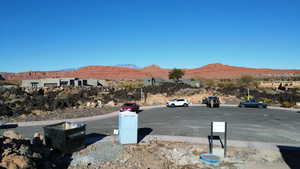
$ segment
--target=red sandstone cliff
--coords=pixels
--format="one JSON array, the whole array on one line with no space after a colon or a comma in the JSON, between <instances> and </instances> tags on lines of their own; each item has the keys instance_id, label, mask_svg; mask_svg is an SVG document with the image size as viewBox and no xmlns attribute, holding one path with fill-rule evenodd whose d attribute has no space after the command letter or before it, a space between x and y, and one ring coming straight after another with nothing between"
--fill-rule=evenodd
<instances>
[{"instance_id":1,"label":"red sandstone cliff","mask_svg":"<svg viewBox=\"0 0 300 169\"><path fill-rule=\"evenodd\" d=\"M133 68L110 66L89 66L81 68L76 70L66 71L47 71L43 72L39 71L32 72L12 73L2 73L2 77L8 80L18 80L33 79L46 78L69 77L87 78L108 79L141 79L147 77L168 77L168 72L172 69L165 69L155 65L151 65L141 69ZM207 78L218 78L216 79L225 78L238 78L244 75L249 75L256 76L262 74L278 74L276 75L285 74L289 74L291 75L296 74L300 74L300 70L286 70L262 69L250 68L231 66L220 64L210 64L205 66L193 69L184 69L186 78L198 77Z\"/></svg>"}]
</instances>

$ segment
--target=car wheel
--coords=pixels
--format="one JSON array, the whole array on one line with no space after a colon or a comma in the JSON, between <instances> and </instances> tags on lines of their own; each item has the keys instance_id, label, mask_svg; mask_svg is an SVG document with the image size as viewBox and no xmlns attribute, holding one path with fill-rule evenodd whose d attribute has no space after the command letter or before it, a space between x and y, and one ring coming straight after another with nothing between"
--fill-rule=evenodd
<instances>
[{"instance_id":1,"label":"car wheel","mask_svg":"<svg viewBox=\"0 0 300 169\"><path fill-rule=\"evenodd\" d=\"M263 105L258 105L258 108L263 108Z\"/></svg>"},{"instance_id":2,"label":"car wheel","mask_svg":"<svg viewBox=\"0 0 300 169\"><path fill-rule=\"evenodd\" d=\"M171 104L171 107L175 107L175 104Z\"/></svg>"},{"instance_id":3,"label":"car wheel","mask_svg":"<svg viewBox=\"0 0 300 169\"><path fill-rule=\"evenodd\" d=\"M187 107L188 107L188 103L187 105L186 103L182 106Z\"/></svg>"},{"instance_id":4,"label":"car wheel","mask_svg":"<svg viewBox=\"0 0 300 169\"><path fill-rule=\"evenodd\" d=\"M239 107L244 108L245 108L245 105L242 105Z\"/></svg>"}]
</instances>

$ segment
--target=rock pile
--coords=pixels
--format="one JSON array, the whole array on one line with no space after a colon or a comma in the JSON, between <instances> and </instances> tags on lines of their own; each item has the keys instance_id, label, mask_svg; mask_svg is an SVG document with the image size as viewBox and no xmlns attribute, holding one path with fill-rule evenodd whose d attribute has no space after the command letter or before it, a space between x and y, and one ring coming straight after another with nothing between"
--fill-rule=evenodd
<instances>
[{"instance_id":1,"label":"rock pile","mask_svg":"<svg viewBox=\"0 0 300 169\"><path fill-rule=\"evenodd\" d=\"M142 96L141 97L141 92L152 94L161 93L165 93L168 95L173 95L177 91L181 89L185 89L191 86L180 84L175 85L173 84L167 83L160 86L153 86L145 87L141 90L141 88L104 88L92 87L80 88L74 87L42 88L38 89L10 88L0 88L0 118L4 116L7 117L13 116L17 116L31 114L35 114L39 115L43 112L59 110L69 108L101 108L104 106L117 106L121 103L132 101L140 101Z\"/></svg>"},{"instance_id":2,"label":"rock pile","mask_svg":"<svg viewBox=\"0 0 300 169\"><path fill-rule=\"evenodd\" d=\"M43 136L39 134L35 134L33 140L25 139L20 135L13 131L8 131L4 132L2 136L0 136L0 168L9 169L57 169L62 167L61 163L59 163L62 154L58 154L51 150L43 144Z\"/></svg>"},{"instance_id":3,"label":"rock pile","mask_svg":"<svg viewBox=\"0 0 300 169\"><path fill-rule=\"evenodd\" d=\"M12 88L7 89L5 88L0 88L0 119L2 115L6 117L14 116L18 116L24 114L36 113L41 114L40 112L52 111L60 109L81 107L96 108L102 108L103 104L107 103L113 99L106 96L106 94L102 92L103 90L99 88L63 88L41 89L33 90L35 89Z\"/></svg>"}]
</instances>

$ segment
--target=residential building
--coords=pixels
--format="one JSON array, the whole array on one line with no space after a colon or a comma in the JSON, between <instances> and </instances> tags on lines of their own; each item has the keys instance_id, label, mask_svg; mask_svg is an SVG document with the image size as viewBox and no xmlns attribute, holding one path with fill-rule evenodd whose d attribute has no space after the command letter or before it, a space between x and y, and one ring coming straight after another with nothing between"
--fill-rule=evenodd
<instances>
[{"instance_id":1,"label":"residential building","mask_svg":"<svg viewBox=\"0 0 300 169\"><path fill-rule=\"evenodd\" d=\"M70 78L43 78L45 79L29 80L22 80L22 87L51 87L68 86L107 86L105 80L89 79Z\"/></svg>"},{"instance_id":2,"label":"residential building","mask_svg":"<svg viewBox=\"0 0 300 169\"><path fill-rule=\"evenodd\" d=\"M162 84L167 82L170 83L175 83L175 81L165 78L159 78L154 77L150 78L145 78L144 81L144 86L153 86ZM176 83L180 83L187 84L193 87L200 87L200 81L196 80L185 79L181 79L176 82Z\"/></svg>"}]
</instances>

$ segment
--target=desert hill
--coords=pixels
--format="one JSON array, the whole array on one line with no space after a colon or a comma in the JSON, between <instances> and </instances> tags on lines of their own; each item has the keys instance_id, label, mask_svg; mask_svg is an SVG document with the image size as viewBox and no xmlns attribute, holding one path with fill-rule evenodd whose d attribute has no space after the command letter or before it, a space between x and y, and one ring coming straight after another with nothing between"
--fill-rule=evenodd
<instances>
[{"instance_id":1,"label":"desert hill","mask_svg":"<svg viewBox=\"0 0 300 169\"><path fill-rule=\"evenodd\" d=\"M168 73L171 69L162 68L156 65L151 65L140 69L138 68L123 67L119 66L88 66L73 70L61 71L38 71L15 73L0 73L3 78L7 80L20 80L33 79L48 78L71 77L85 78L110 79L140 79L148 77L168 77ZM233 66L226 65L218 63L210 64L198 68L190 69L184 69L186 78L214 78L218 79L225 78L238 78L244 75L250 75L259 77L272 76L300 76L300 69L294 70L254 68L250 68Z\"/></svg>"}]
</instances>

